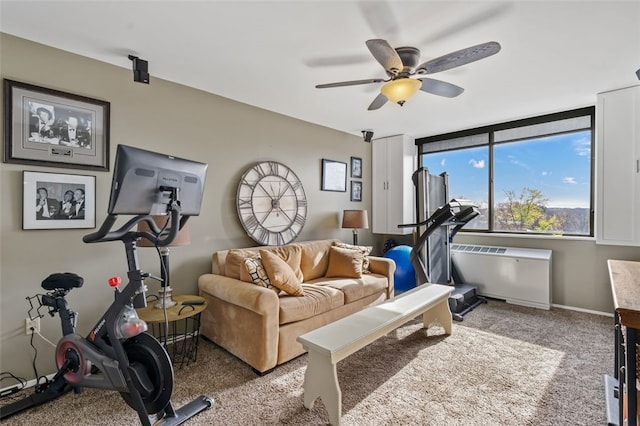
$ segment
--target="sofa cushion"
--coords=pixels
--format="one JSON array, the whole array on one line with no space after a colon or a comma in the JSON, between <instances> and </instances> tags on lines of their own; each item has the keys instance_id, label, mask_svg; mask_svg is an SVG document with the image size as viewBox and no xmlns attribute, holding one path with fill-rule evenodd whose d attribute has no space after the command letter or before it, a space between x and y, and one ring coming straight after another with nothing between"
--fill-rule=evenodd
<instances>
[{"instance_id":1,"label":"sofa cushion","mask_svg":"<svg viewBox=\"0 0 640 426\"><path fill-rule=\"evenodd\" d=\"M300 265L303 275L303 281L307 282L324 276L327 270L329 258L328 256L330 248L335 240L318 240L316 241L309 241L297 243L301 248L301 258Z\"/></svg>"},{"instance_id":2,"label":"sofa cushion","mask_svg":"<svg viewBox=\"0 0 640 426\"><path fill-rule=\"evenodd\" d=\"M363 258L362 273L370 273L369 266L369 255L373 247L365 246L360 246L348 244L338 241L334 242L334 246L346 249L356 250L362 253L364 257Z\"/></svg>"},{"instance_id":3,"label":"sofa cushion","mask_svg":"<svg viewBox=\"0 0 640 426\"><path fill-rule=\"evenodd\" d=\"M243 249L232 249L228 251L224 264L224 275L231 278L240 279L240 266L244 264L244 259L248 257L259 257L259 254L255 250Z\"/></svg>"},{"instance_id":4,"label":"sofa cushion","mask_svg":"<svg viewBox=\"0 0 640 426\"><path fill-rule=\"evenodd\" d=\"M368 296L378 293L386 292L388 285L388 281L386 276L373 273L368 274L363 274L359 279L351 278L319 278L309 283L337 289L344 293L344 303L348 304Z\"/></svg>"},{"instance_id":5,"label":"sofa cushion","mask_svg":"<svg viewBox=\"0 0 640 426\"><path fill-rule=\"evenodd\" d=\"M270 280L262 262L259 257L245 257L240 269L240 280L251 283L274 290L276 293L280 293L280 289L273 285Z\"/></svg>"},{"instance_id":6,"label":"sofa cushion","mask_svg":"<svg viewBox=\"0 0 640 426\"><path fill-rule=\"evenodd\" d=\"M269 279L274 286L284 291L288 294L294 296L302 296L304 293L301 286L301 282L288 264L278 255L268 250L261 249L259 251L261 259Z\"/></svg>"},{"instance_id":7,"label":"sofa cushion","mask_svg":"<svg viewBox=\"0 0 640 426\"><path fill-rule=\"evenodd\" d=\"M336 277L359 278L362 276L363 254L361 251L337 247L337 246L330 247L329 259L329 263L325 277Z\"/></svg>"},{"instance_id":8,"label":"sofa cushion","mask_svg":"<svg viewBox=\"0 0 640 426\"><path fill-rule=\"evenodd\" d=\"M290 323L306 319L329 311L344 305L344 296L343 292L335 288L317 285L302 284L304 291L304 296L300 297L280 296L279 321L280 324Z\"/></svg>"}]
</instances>

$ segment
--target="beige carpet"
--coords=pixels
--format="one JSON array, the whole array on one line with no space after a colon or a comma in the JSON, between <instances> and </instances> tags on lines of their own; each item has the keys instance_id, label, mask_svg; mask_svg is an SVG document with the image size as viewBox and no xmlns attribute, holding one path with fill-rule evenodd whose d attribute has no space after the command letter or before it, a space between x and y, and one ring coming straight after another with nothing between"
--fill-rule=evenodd
<instances>
[{"instance_id":1,"label":"beige carpet","mask_svg":"<svg viewBox=\"0 0 640 426\"><path fill-rule=\"evenodd\" d=\"M603 375L613 373L613 318L556 309L547 311L515 306L492 300L466 315L463 322L455 323L452 336L443 336L441 327L432 327L426 334L415 320L337 364L343 397L343 425L606 425ZM306 354L259 378L249 367L208 341L201 341L197 363L176 371L173 401L176 407L203 393L215 398L215 407L198 415L186 423L192 425L315 425L328 423L328 417L320 399L310 411L303 406L303 381L307 358ZM127 425L139 423L137 416L116 393L88 389L81 395L69 394L55 401L8 419L3 424L28 425L64 424L69 425Z\"/></svg>"}]
</instances>

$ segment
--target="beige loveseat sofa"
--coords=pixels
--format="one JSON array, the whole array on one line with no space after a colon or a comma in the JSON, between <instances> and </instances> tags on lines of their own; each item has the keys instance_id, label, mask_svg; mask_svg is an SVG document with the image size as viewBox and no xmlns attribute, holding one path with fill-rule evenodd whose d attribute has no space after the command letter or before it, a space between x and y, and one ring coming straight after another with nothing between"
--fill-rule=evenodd
<instances>
[{"instance_id":1,"label":"beige loveseat sofa","mask_svg":"<svg viewBox=\"0 0 640 426\"><path fill-rule=\"evenodd\" d=\"M213 254L212 273L200 276L198 283L200 295L206 299L208 306L202 315L200 332L202 336L212 341L250 365L257 373L262 374L304 353L304 348L295 340L298 336L377 303L393 297L395 263L390 259L364 255L360 252L335 240L319 240L296 243L277 247L256 247L244 249L218 251ZM260 253L262 260L273 257L260 249L277 254L297 276L303 295L293 296L282 291L255 284L252 280L254 275L247 277L247 259ZM358 262L366 271L358 274Z\"/></svg>"}]
</instances>

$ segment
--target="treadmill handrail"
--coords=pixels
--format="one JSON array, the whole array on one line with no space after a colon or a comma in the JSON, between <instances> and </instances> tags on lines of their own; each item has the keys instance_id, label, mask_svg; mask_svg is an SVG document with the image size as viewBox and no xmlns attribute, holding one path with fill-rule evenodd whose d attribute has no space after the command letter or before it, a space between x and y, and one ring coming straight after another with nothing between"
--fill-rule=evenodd
<instances>
[{"instance_id":1,"label":"treadmill handrail","mask_svg":"<svg viewBox=\"0 0 640 426\"><path fill-rule=\"evenodd\" d=\"M450 218L455 217L455 212L453 212L453 209L449 208L449 204L447 204L438 208L437 208L431 216L425 220L421 222L412 224L401 224L397 227L416 227L427 226L431 222L436 221L443 222Z\"/></svg>"}]
</instances>

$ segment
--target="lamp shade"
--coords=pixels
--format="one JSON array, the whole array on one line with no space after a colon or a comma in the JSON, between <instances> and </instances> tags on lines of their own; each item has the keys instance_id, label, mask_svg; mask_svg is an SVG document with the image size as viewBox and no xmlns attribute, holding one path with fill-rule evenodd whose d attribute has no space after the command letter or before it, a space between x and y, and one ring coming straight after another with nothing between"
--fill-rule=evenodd
<instances>
[{"instance_id":1,"label":"lamp shade","mask_svg":"<svg viewBox=\"0 0 640 426\"><path fill-rule=\"evenodd\" d=\"M189 226L187 222L179 232L169 246L169 247L180 246L185 246L190 244ZM171 229L170 216L160 215L152 216L152 217L157 226L161 229L166 225L164 224L168 222L166 229ZM137 243L137 246L144 247L152 247L156 246L152 242L145 238L140 238ZM152 232L146 221L138 222L138 232Z\"/></svg>"},{"instance_id":2,"label":"lamp shade","mask_svg":"<svg viewBox=\"0 0 640 426\"><path fill-rule=\"evenodd\" d=\"M390 101L402 105L420 89L422 85L421 81L417 79L405 78L395 79L384 84L381 89L381 93Z\"/></svg>"},{"instance_id":3,"label":"lamp shade","mask_svg":"<svg viewBox=\"0 0 640 426\"><path fill-rule=\"evenodd\" d=\"M367 210L344 210L343 215L342 228L367 229L369 228Z\"/></svg>"}]
</instances>

